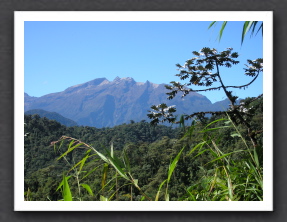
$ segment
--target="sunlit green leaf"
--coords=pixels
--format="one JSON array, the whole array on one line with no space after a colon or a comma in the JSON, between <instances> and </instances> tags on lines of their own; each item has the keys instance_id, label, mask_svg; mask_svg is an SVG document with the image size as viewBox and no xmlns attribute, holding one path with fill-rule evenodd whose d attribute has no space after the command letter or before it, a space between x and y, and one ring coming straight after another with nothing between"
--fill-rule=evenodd
<instances>
[{"instance_id":1,"label":"sunlit green leaf","mask_svg":"<svg viewBox=\"0 0 287 222\"><path fill-rule=\"evenodd\" d=\"M224 21L221 28L219 32L219 40L221 40L223 32L226 26L227 22L228 21Z\"/></svg>"},{"instance_id":2,"label":"sunlit green leaf","mask_svg":"<svg viewBox=\"0 0 287 222\"><path fill-rule=\"evenodd\" d=\"M88 184L81 184L82 187L86 189L91 196L94 196L93 192Z\"/></svg>"},{"instance_id":3,"label":"sunlit green leaf","mask_svg":"<svg viewBox=\"0 0 287 222\"><path fill-rule=\"evenodd\" d=\"M162 186L167 182L167 179L163 181L160 185L156 195L155 201L158 201L161 190Z\"/></svg>"},{"instance_id":4,"label":"sunlit green leaf","mask_svg":"<svg viewBox=\"0 0 287 222\"><path fill-rule=\"evenodd\" d=\"M169 167L168 173L168 177L167 182L169 182L172 174L176 166L181 154L185 147L183 147L177 155L172 162Z\"/></svg>"},{"instance_id":5,"label":"sunlit green leaf","mask_svg":"<svg viewBox=\"0 0 287 222\"><path fill-rule=\"evenodd\" d=\"M63 197L64 201L72 201L72 196L68 182L68 180L70 177L63 176Z\"/></svg>"},{"instance_id":6,"label":"sunlit green leaf","mask_svg":"<svg viewBox=\"0 0 287 222\"><path fill-rule=\"evenodd\" d=\"M101 195L100 197L100 201L108 201L108 198L105 197Z\"/></svg>"},{"instance_id":7,"label":"sunlit green leaf","mask_svg":"<svg viewBox=\"0 0 287 222\"><path fill-rule=\"evenodd\" d=\"M67 155L67 154L71 152L76 148L82 145L84 143L79 143L72 147L70 146L75 142L73 141L72 141L69 146L68 150L60 156L57 160L59 160L63 157Z\"/></svg>"},{"instance_id":8,"label":"sunlit green leaf","mask_svg":"<svg viewBox=\"0 0 287 222\"><path fill-rule=\"evenodd\" d=\"M102 175L101 188L103 189L105 186L107 177L108 169L109 164L107 163L105 163L103 169Z\"/></svg>"}]
</instances>

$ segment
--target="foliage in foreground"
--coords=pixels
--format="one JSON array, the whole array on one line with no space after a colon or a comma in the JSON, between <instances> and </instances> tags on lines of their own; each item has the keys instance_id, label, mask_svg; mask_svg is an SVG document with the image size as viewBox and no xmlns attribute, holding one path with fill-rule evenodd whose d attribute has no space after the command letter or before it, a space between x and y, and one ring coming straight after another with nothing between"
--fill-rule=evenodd
<instances>
[{"instance_id":1,"label":"foliage in foreground","mask_svg":"<svg viewBox=\"0 0 287 222\"><path fill-rule=\"evenodd\" d=\"M253 83L263 71L263 59L259 58L254 60L247 59L246 68L243 68L245 75L251 77L251 81L245 84L235 85L226 85L223 80L222 76L222 72L224 72L224 67L231 68L235 65L239 64L239 60L236 59L240 56L237 52L233 52L233 48L228 48L220 53L215 48L204 47L199 52L195 51L192 52L195 57L187 60L184 65L177 64L179 74L176 74L184 83L174 81L170 82L172 85L166 85L168 99L174 99L177 94L180 93L182 98L193 92L206 92L216 90L222 90L230 102L228 111L217 111L197 112L189 114L181 114L181 118L178 122L177 117L179 115L175 115L176 109L174 106L167 107L165 103L151 106L152 111L147 115L151 120L151 124L157 124L161 122L181 123L185 120L196 118L202 121L207 114L217 116L225 114L237 125L244 125L248 134L249 139L252 141L254 147L257 146L256 136L250 124L246 119L250 114L245 103L238 105L236 103L237 98L231 90L232 89L245 89ZM202 89L189 88L192 86L200 86ZM260 94L256 99L260 98L264 94Z\"/></svg>"},{"instance_id":2,"label":"foliage in foreground","mask_svg":"<svg viewBox=\"0 0 287 222\"><path fill-rule=\"evenodd\" d=\"M196 201L223 200L245 200L250 201L263 199L263 183L262 142L255 150L249 141L243 127L234 125L228 117L212 118L204 123L194 121L192 126L181 128L182 132L177 138L162 137L152 142L130 142L125 144L122 149L116 149L114 142L112 146L100 146L90 145L70 136L64 137L49 148L54 154L55 162L40 169L26 177L25 200L32 200L118 200L178 200ZM256 101L252 103L255 115L249 121L259 132L262 126L262 98L260 102ZM262 134L257 134L257 140L262 141Z\"/></svg>"},{"instance_id":3,"label":"foliage in foreground","mask_svg":"<svg viewBox=\"0 0 287 222\"><path fill-rule=\"evenodd\" d=\"M255 21L245 21L243 24L241 38L241 44L242 46L245 37L248 32L250 33L250 36L253 36L256 30L256 35L261 29L262 37L263 35L263 22ZM219 31L218 40L220 41L222 37L224 31L228 22L229 21L223 21L221 27ZM210 28L214 26L219 22L217 21L213 21L209 26L208 28ZM257 27L257 31L256 29Z\"/></svg>"},{"instance_id":4,"label":"foliage in foreground","mask_svg":"<svg viewBox=\"0 0 287 222\"><path fill-rule=\"evenodd\" d=\"M87 152L94 151L104 163L104 167L101 175L102 179L99 200L119 200L119 195L127 197L131 200L135 199L134 195L137 194L137 199L156 200L170 200L170 196L175 200L206 201L219 201L226 200L230 201L245 200L263 200L263 171L256 149L250 149L247 143L235 126L232 125L231 119L220 119L212 122L205 127L198 133L202 133L202 141L193 147L186 144L181 149L176 155L165 170L163 170L163 177L156 194L151 192L148 194L139 187L139 180L132 175L131 168L126 152L124 151L121 159L113 155L113 149L111 146L111 151L104 155L96 150L92 147L77 140L65 137L63 139L72 140L67 151L61 157L65 156L82 145L89 150ZM182 194L176 197L172 191L170 195L169 186L176 168L184 149L188 149L183 158L195 159L204 155L206 158L200 167L199 165L198 180L190 184L182 184ZM233 137L239 137L244 145L239 149L228 152L223 152L218 146L217 138L218 134L213 132L223 128L230 128L234 127L235 131ZM93 196L91 188L86 183L85 185L78 183L82 180L78 176L80 175L84 162L89 157L87 155L70 170L74 170L73 174L77 182L79 191L77 197L81 201L81 195L80 186L82 186ZM196 125L193 125L187 132L183 138L191 136ZM63 190L67 189L64 185L67 178L72 177L67 174L61 183ZM216 123L221 121L226 121L224 126L211 127ZM124 194L119 192L121 187L126 187ZM92 171L88 171L82 178L86 177ZM106 173L110 165L110 176ZM182 174L185 171L180 171L176 173ZM108 183L105 182L108 177L110 179ZM134 193L133 188L139 191ZM170 186L174 190L176 186ZM103 192L105 188L109 192Z\"/></svg>"}]
</instances>

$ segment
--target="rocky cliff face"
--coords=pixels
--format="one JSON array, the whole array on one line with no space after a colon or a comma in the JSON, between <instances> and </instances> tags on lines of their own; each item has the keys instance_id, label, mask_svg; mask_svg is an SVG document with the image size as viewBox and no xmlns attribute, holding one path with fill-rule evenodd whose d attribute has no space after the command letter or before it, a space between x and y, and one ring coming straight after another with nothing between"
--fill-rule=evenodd
<instances>
[{"instance_id":1,"label":"rocky cliff face","mask_svg":"<svg viewBox=\"0 0 287 222\"><path fill-rule=\"evenodd\" d=\"M74 120L80 125L84 125L98 127L111 127L118 124L127 123L131 120L138 121L143 120L147 120L147 114L151 105L156 105L161 103L165 103L169 106L176 105L178 113L182 113L191 114L192 112L213 110L217 109L222 111L222 107L215 106L203 95L196 93L192 93L182 99L179 95L172 100L167 100L166 90L163 84L155 84L148 81L144 83L136 82L131 78L121 78L117 77L113 81L109 81L105 78L100 78L81 84L70 87L61 92L53 93L40 97L31 97L25 93L25 111L33 109L41 109L52 112L56 112L67 118Z\"/></svg>"}]
</instances>

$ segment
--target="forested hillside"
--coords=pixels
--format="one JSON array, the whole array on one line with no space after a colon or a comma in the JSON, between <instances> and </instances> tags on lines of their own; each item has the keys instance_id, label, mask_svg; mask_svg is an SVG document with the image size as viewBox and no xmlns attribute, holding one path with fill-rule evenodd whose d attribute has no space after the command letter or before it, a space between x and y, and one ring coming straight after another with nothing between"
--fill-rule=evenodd
<instances>
[{"instance_id":1,"label":"forested hillside","mask_svg":"<svg viewBox=\"0 0 287 222\"><path fill-rule=\"evenodd\" d=\"M263 106L263 99L258 99L250 103L251 97L244 101L252 115L246 117L253 129L258 145L254 150L252 146L244 126L235 124L227 117L223 115L194 121L192 126L185 126L183 121L181 127L175 128L159 125L155 127L144 121L136 122L131 120L129 124L124 124L109 128L99 128L77 126L67 127L53 120L42 118L38 115L25 115L25 200L67 200L67 191L72 200L194 200L263 200L262 173L262 157L263 153L262 140Z\"/></svg>"},{"instance_id":2,"label":"forested hillside","mask_svg":"<svg viewBox=\"0 0 287 222\"><path fill-rule=\"evenodd\" d=\"M60 123L66 126L77 126L78 124L74 121L64 117L61 115L55 112L49 112L44 110L38 109L34 109L32 110L27 111L23 114L30 115L38 114L41 117L45 117L51 120L55 120Z\"/></svg>"}]
</instances>

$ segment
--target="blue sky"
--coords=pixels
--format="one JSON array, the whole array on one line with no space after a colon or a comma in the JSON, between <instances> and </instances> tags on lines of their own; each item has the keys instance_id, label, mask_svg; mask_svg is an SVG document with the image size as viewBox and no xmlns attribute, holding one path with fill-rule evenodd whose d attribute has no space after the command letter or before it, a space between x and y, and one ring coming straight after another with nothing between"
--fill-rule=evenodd
<instances>
[{"instance_id":1,"label":"blue sky","mask_svg":"<svg viewBox=\"0 0 287 222\"><path fill-rule=\"evenodd\" d=\"M243 69L247 59L263 58L263 46L261 32L251 38L248 34L242 46L241 43L241 32L243 22L229 22L220 42L218 40L218 32L221 22L214 28L208 29L210 22L188 21L134 21L88 22L56 21L52 22L46 21L25 21L25 30L24 45L25 49L24 60L25 66L24 70L25 92L32 96L38 97L47 94L62 91L71 86L89 81L98 78L104 77L111 81L117 76L121 77L131 77L138 82L150 81L157 84L180 80L174 75L178 73L176 63L184 65L185 61L193 57L192 51L198 51L204 47L216 48L219 52L231 46L240 55L238 59L240 63L232 68L222 70L222 77L226 85L247 84L251 78L244 75ZM254 83L245 90L238 90L234 93L241 98L249 96L257 96L263 92L262 75ZM205 94L213 103L226 98L222 91L213 91Z\"/></svg>"}]
</instances>

